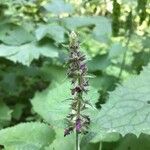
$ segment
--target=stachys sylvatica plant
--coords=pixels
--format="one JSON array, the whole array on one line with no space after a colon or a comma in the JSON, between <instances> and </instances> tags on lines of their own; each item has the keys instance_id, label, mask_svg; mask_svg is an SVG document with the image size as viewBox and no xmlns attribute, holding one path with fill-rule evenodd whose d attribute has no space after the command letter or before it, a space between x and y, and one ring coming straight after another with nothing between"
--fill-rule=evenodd
<instances>
[{"instance_id":1,"label":"stachys sylvatica plant","mask_svg":"<svg viewBox=\"0 0 150 150\"><path fill-rule=\"evenodd\" d=\"M71 82L72 86L71 93L72 96L71 101L72 99L71 108L71 112L68 114L67 119L67 127L64 132L64 136L66 136L72 132L73 131L77 132L76 133L76 150L78 150L80 149L79 142L79 134L86 134L88 131L88 127L90 123L90 117L85 114L82 111L86 109L86 107L87 101L83 98L83 94L88 92L88 83L87 72L88 70L86 64L86 59L85 55L80 52L80 47L77 35L76 34L73 30L70 35L69 52L68 68L67 75Z\"/></svg>"}]
</instances>

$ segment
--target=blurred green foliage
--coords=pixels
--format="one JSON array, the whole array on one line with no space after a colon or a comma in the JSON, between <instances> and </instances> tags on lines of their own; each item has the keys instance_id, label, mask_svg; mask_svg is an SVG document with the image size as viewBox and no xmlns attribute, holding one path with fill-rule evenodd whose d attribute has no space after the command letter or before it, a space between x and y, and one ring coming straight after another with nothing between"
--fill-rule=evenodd
<instances>
[{"instance_id":1,"label":"blurred green foliage","mask_svg":"<svg viewBox=\"0 0 150 150\"><path fill-rule=\"evenodd\" d=\"M0 0L0 130L0 144L2 149L11 150L45 150L61 149L68 150L73 150L74 138L74 134L69 138L63 138L63 133L62 129L54 129L56 133L44 123L37 123L35 122L48 122L51 126L56 122L55 117L61 120L57 114L62 109L67 102L61 105L61 101L65 100L61 97L68 98L64 95L59 97L59 90L53 89L59 85L66 83L66 61L68 57L68 53L67 48L69 31L74 30L79 34L81 49L86 55L88 60L87 63L89 69L89 73L94 77L90 79L90 84L98 93L97 99L92 102L100 112L103 104L107 102L110 96L109 92L115 90L116 86L131 76L140 74L142 68L148 64L150 59L150 0L65 0ZM81 144L82 150L98 150L101 144L103 145L101 150L149 150L150 146L149 142L150 136L142 133L139 138L131 134L121 137L118 141L118 135L109 135L109 137L101 137L103 133L97 133L101 135L95 138L96 143L89 143L92 139L91 135L86 136L91 140L82 139ZM60 102L58 107L49 102L54 102L53 96ZM30 125L37 132L30 137L30 132L35 132L30 130ZM43 96L43 91L50 93L49 97ZM34 94L39 91L39 97ZM34 123L26 123L22 124L22 122L34 122ZM102 143L100 139L105 139ZM68 110L64 108L64 112ZM19 138L24 135L26 137ZM54 122L49 122L54 119Z\"/></svg>"}]
</instances>

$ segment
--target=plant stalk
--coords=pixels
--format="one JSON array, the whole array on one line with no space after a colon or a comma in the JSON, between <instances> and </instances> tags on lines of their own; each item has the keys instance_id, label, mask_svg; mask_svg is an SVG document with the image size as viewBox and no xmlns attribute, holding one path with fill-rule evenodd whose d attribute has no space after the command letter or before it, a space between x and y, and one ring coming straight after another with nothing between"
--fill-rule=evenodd
<instances>
[{"instance_id":1,"label":"plant stalk","mask_svg":"<svg viewBox=\"0 0 150 150\"><path fill-rule=\"evenodd\" d=\"M78 98L77 111L77 118L81 117L80 116L80 108L82 96L82 93L80 93L78 94ZM80 145L79 134L76 130L76 150L80 150ZM81 83L81 80L79 75L78 77L78 85L82 84Z\"/></svg>"},{"instance_id":2,"label":"plant stalk","mask_svg":"<svg viewBox=\"0 0 150 150\"><path fill-rule=\"evenodd\" d=\"M131 33L129 33L127 42L126 43L126 47L125 45L126 49L124 53L123 58L121 65L120 71L118 77L120 79L122 75L122 74L125 64L127 52L127 49L130 41L131 35Z\"/></svg>"},{"instance_id":3,"label":"plant stalk","mask_svg":"<svg viewBox=\"0 0 150 150\"><path fill-rule=\"evenodd\" d=\"M78 132L76 130L76 150L80 150L80 147L79 136Z\"/></svg>"},{"instance_id":4,"label":"plant stalk","mask_svg":"<svg viewBox=\"0 0 150 150\"><path fill-rule=\"evenodd\" d=\"M99 150L102 150L102 142L100 142L99 146Z\"/></svg>"}]
</instances>

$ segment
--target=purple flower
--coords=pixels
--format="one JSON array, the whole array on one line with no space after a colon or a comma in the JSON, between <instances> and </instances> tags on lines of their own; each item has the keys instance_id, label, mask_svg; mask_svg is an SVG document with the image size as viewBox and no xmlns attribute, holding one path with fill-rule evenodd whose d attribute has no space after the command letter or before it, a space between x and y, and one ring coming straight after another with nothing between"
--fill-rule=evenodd
<instances>
[{"instance_id":1,"label":"purple flower","mask_svg":"<svg viewBox=\"0 0 150 150\"><path fill-rule=\"evenodd\" d=\"M80 93L82 90L83 89L79 86L77 86L71 90L72 95L74 95L76 93Z\"/></svg>"},{"instance_id":2,"label":"purple flower","mask_svg":"<svg viewBox=\"0 0 150 150\"><path fill-rule=\"evenodd\" d=\"M81 132L81 127L82 127L81 123L81 119L78 118L76 121L76 130L77 132Z\"/></svg>"}]
</instances>

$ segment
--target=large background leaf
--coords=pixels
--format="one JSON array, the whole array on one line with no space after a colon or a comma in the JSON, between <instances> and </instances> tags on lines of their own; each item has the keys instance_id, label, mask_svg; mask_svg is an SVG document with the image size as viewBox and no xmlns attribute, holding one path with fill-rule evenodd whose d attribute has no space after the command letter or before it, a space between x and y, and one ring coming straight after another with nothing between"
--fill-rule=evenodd
<instances>
[{"instance_id":1,"label":"large background leaf","mask_svg":"<svg viewBox=\"0 0 150 150\"><path fill-rule=\"evenodd\" d=\"M43 56L54 58L52 57L58 57L58 51L57 47L55 47L51 45L48 44L43 46L39 45L35 43L31 43L23 45L22 45L18 47L19 46L12 46L0 45L0 56L2 57L6 57L6 58L15 62L18 62L23 64L29 66L32 61L32 60L37 59L38 59L40 55L44 55Z\"/></svg>"},{"instance_id":2,"label":"large background leaf","mask_svg":"<svg viewBox=\"0 0 150 150\"><path fill-rule=\"evenodd\" d=\"M36 31L36 36L37 40L40 40L45 37L48 37L54 40L59 43L60 42L64 42L65 40L65 36L64 38L65 34L65 29L63 27L56 24L49 24L47 25L43 25L39 26L37 30Z\"/></svg>"},{"instance_id":3,"label":"large background leaf","mask_svg":"<svg viewBox=\"0 0 150 150\"><path fill-rule=\"evenodd\" d=\"M70 13L74 10L73 9L72 5L69 4L64 2L64 0L52 0L52 2L45 5L44 6L44 7L47 11L55 14L58 15L62 13Z\"/></svg>"},{"instance_id":4,"label":"large background leaf","mask_svg":"<svg viewBox=\"0 0 150 150\"><path fill-rule=\"evenodd\" d=\"M45 150L74 150L76 149L75 142L75 133L72 133L72 134L65 137L64 137L63 133L64 135L64 130L59 128L55 128L56 134L56 138L51 145L45 148ZM81 147L81 150L92 150L90 149L98 150L99 144L100 143L94 144L85 144L87 145L80 143ZM80 136L80 139L82 139L82 136Z\"/></svg>"},{"instance_id":5,"label":"large background leaf","mask_svg":"<svg viewBox=\"0 0 150 150\"><path fill-rule=\"evenodd\" d=\"M39 114L43 117L43 119L52 125L56 127L56 126L64 128L65 124L64 125L64 120L67 115L71 110L69 109L71 101L70 98L71 98L70 89L71 87L69 82L64 82L63 84L59 85L55 88L51 90L51 88L49 88L46 90L40 93L38 92L32 100L33 109ZM91 88L91 89L87 97L87 101L88 99L92 104L96 102L98 97L98 94L96 90Z\"/></svg>"},{"instance_id":6,"label":"large background leaf","mask_svg":"<svg viewBox=\"0 0 150 150\"><path fill-rule=\"evenodd\" d=\"M31 122L33 123L23 123L16 126L1 130L0 133L0 145L4 145L7 149L20 150L24 150L26 149L31 150L35 150L33 149L39 150L44 146L49 145L53 141L55 137L55 133L53 129L47 125L43 124L45 123Z\"/></svg>"},{"instance_id":7,"label":"large background leaf","mask_svg":"<svg viewBox=\"0 0 150 150\"><path fill-rule=\"evenodd\" d=\"M94 30L93 28L92 34L93 38L101 42L108 42L108 37L111 36L112 31L111 30L111 25L110 20L104 17L100 16L91 17L89 16L81 16L79 17L70 17L62 19L62 22L66 27L67 28L71 30L77 30L75 29L87 26L88 27L93 26Z\"/></svg>"},{"instance_id":8,"label":"large background leaf","mask_svg":"<svg viewBox=\"0 0 150 150\"><path fill-rule=\"evenodd\" d=\"M6 44L13 45L19 45L24 44L30 42L34 39L33 35L30 33L25 29L21 26L19 26L12 24L4 24L0 26L0 41L1 41Z\"/></svg>"},{"instance_id":9,"label":"large background leaf","mask_svg":"<svg viewBox=\"0 0 150 150\"><path fill-rule=\"evenodd\" d=\"M117 132L122 134L123 135L127 134L128 133L132 133L138 136L139 136L140 133L145 133L149 134L150 132L150 125L149 127L150 119L150 103L149 99L150 95L150 64L149 66L144 68L143 72L138 76L135 76L130 79L126 82L116 88L116 90L110 93L109 100L106 104L102 105L102 108L95 118L94 121L93 131L94 129L97 134L97 135L93 140L93 141L97 141L97 139L102 140L108 134Z\"/></svg>"}]
</instances>

